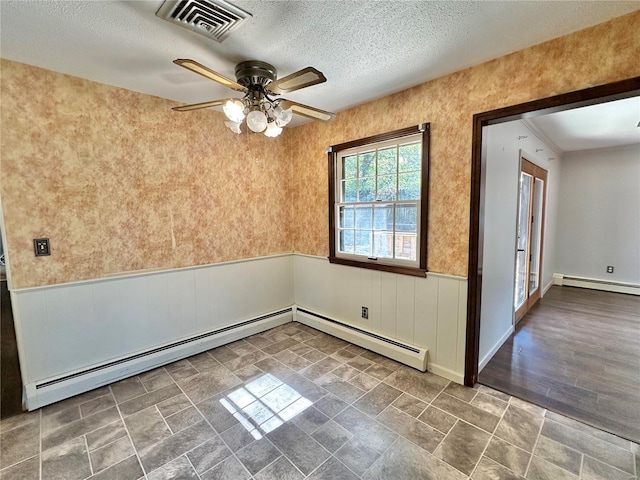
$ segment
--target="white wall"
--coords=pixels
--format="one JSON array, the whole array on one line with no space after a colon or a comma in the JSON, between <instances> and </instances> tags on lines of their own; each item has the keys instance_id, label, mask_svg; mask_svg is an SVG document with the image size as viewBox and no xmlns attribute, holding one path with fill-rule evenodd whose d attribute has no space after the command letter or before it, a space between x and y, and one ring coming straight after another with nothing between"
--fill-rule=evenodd
<instances>
[{"instance_id":1,"label":"white wall","mask_svg":"<svg viewBox=\"0 0 640 480\"><path fill-rule=\"evenodd\" d=\"M295 301L297 306L348 324L412 345L428 349L428 370L460 383L463 383L465 350L467 278L428 273L426 278L401 275L373 270L332 264L326 258L296 254L294 259ZM362 319L361 306L369 307L369 319Z\"/></svg>"},{"instance_id":2,"label":"white wall","mask_svg":"<svg viewBox=\"0 0 640 480\"><path fill-rule=\"evenodd\" d=\"M154 348L287 308L293 305L293 260L290 254L243 261L72 283L53 286L13 290L11 294L23 382L28 390L39 383Z\"/></svg>"},{"instance_id":3,"label":"white wall","mask_svg":"<svg viewBox=\"0 0 640 480\"><path fill-rule=\"evenodd\" d=\"M559 224L557 234L557 249L556 272L572 276L640 284L640 144L620 147L565 153L561 165ZM608 264L615 267L614 274L606 274Z\"/></svg>"},{"instance_id":4,"label":"white wall","mask_svg":"<svg viewBox=\"0 0 640 480\"><path fill-rule=\"evenodd\" d=\"M205 333L286 309L296 304L309 310L409 344L428 349L428 369L462 384L464 372L467 278L433 274L420 278L330 264L326 258L289 254L207 266L152 272L43 287L13 290L11 294L22 374L28 408L33 409L163 364L280 324L293 319L293 314L279 315L217 337L210 337L112 366L112 362ZM110 366L67 380L68 376L106 364ZM360 318L361 305L369 306L369 320ZM54 381L62 377L66 379L43 388L43 383Z\"/></svg>"},{"instance_id":5,"label":"white wall","mask_svg":"<svg viewBox=\"0 0 640 480\"><path fill-rule=\"evenodd\" d=\"M481 370L513 331L513 308L516 242L516 232L520 150L526 152L526 159L548 171L541 287L545 288L552 283L553 268L555 255L554 244L557 216L560 152L554 150L540 139L519 120L485 127L483 144L486 148L483 153L485 163L484 222L481 316L479 358Z\"/></svg>"}]
</instances>

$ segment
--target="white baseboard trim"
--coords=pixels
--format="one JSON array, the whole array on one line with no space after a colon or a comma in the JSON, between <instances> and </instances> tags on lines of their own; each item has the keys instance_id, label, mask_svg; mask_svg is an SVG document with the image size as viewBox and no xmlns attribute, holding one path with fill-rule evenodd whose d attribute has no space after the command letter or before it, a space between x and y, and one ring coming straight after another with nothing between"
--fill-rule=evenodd
<instances>
[{"instance_id":1,"label":"white baseboard trim","mask_svg":"<svg viewBox=\"0 0 640 480\"><path fill-rule=\"evenodd\" d=\"M515 329L513 324L496 343L490 350L480 361L478 367L478 372L480 373L484 367L488 364L491 359L514 332Z\"/></svg>"},{"instance_id":2,"label":"white baseboard trim","mask_svg":"<svg viewBox=\"0 0 640 480\"><path fill-rule=\"evenodd\" d=\"M293 321L293 306L284 311L274 312L210 332L205 333L145 352L140 352L136 354L66 374L60 377L47 379L25 385L23 395L26 408L31 411L53 403L167 364L270 329L289 322Z\"/></svg>"},{"instance_id":3,"label":"white baseboard trim","mask_svg":"<svg viewBox=\"0 0 640 480\"><path fill-rule=\"evenodd\" d=\"M464 374L459 373L444 367L442 367L436 364L429 362L428 365L428 371L434 374L438 375L461 385L464 385Z\"/></svg>"},{"instance_id":4,"label":"white baseboard trim","mask_svg":"<svg viewBox=\"0 0 640 480\"><path fill-rule=\"evenodd\" d=\"M640 295L640 285L626 282L619 282L585 277L581 277L557 273L553 273L554 284L564 286L569 286L596 290L635 295Z\"/></svg>"},{"instance_id":5,"label":"white baseboard trim","mask_svg":"<svg viewBox=\"0 0 640 480\"><path fill-rule=\"evenodd\" d=\"M297 306L294 315L294 320L306 325L377 353L417 369L423 372L427 370L427 349L405 344L372 332L341 322L302 308Z\"/></svg>"},{"instance_id":6,"label":"white baseboard trim","mask_svg":"<svg viewBox=\"0 0 640 480\"><path fill-rule=\"evenodd\" d=\"M555 282L553 278L552 279L543 289L542 292L542 298L546 294L551 287L555 285Z\"/></svg>"}]
</instances>

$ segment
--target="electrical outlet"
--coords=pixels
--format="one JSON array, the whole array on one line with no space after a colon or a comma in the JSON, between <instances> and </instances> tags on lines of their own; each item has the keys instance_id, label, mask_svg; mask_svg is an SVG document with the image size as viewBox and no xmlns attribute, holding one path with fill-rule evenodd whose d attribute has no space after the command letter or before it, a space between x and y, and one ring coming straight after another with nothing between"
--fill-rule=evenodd
<instances>
[{"instance_id":1,"label":"electrical outlet","mask_svg":"<svg viewBox=\"0 0 640 480\"><path fill-rule=\"evenodd\" d=\"M34 246L34 250L35 256L49 256L50 252L49 239L47 238L39 238L33 240Z\"/></svg>"},{"instance_id":2,"label":"electrical outlet","mask_svg":"<svg viewBox=\"0 0 640 480\"><path fill-rule=\"evenodd\" d=\"M361 314L362 318L368 319L368 307L362 306L361 309Z\"/></svg>"},{"instance_id":3,"label":"electrical outlet","mask_svg":"<svg viewBox=\"0 0 640 480\"><path fill-rule=\"evenodd\" d=\"M614 266L607 266L607 270L606 268L607 273L614 273Z\"/></svg>"}]
</instances>

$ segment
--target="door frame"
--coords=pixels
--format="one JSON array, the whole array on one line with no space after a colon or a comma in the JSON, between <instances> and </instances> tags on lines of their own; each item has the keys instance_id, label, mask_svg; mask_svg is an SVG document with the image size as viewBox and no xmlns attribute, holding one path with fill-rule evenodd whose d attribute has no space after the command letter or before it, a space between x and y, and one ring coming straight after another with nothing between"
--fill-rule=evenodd
<instances>
[{"instance_id":1,"label":"door frame","mask_svg":"<svg viewBox=\"0 0 640 480\"><path fill-rule=\"evenodd\" d=\"M482 164L483 127L496 124L538 116L631 97L640 96L640 76L620 81L588 88L520 104L475 114L473 118L470 197L467 313L464 385L472 386L477 382L478 372L482 284L484 207L484 186L482 182L482 172L485 167Z\"/></svg>"},{"instance_id":2,"label":"door frame","mask_svg":"<svg viewBox=\"0 0 640 480\"><path fill-rule=\"evenodd\" d=\"M529 259L526 263L525 282L525 290L526 288L525 300L522 305L518 308L514 305L514 314L513 323L514 327L518 323L541 296L542 285L540 281L543 261L546 208L546 200L548 176L548 171L529 160L530 156L521 150L519 158L520 162L519 177L524 173L530 176L532 180L529 209L528 213L529 219L528 243ZM536 193L535 184L538 179L543 180L541 206L539 222L540 222L538 243L539 241L537 264L538 269L537 276L537 286L532 296L530 289L531 267L532 260L531 253L531 246L534 233L533 210L535 207L535 198ZM516 257L514 261L516 273L517 271L517 238L516 240ZM518 217L520 213L520 188L519 186L518 205ZM515 281L517 290L517 278Z\"/></svg>"}]
</instances>

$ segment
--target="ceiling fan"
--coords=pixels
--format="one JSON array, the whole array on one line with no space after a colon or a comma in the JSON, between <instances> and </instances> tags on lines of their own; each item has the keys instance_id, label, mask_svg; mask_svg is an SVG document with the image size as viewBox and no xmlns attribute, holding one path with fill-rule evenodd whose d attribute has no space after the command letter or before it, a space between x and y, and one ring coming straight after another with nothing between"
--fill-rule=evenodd
<instances>
[{"instance_id":1,"label":"ceiling fan","mask_svg":"<svg viewBox=\"0 0 640 480\"><path fill-rule=\"evenodd\" d=\"M248 128L255 133L263 132L270 137L278 136L284 126L290 122L294 113L312 119L328 122L334 119L336 114L281 98L276 100L272 97L325 82L327 78L319 71L311 66L277 79L277 71L271 64L253 60L238 63L235 68L236 82L193 60L187 59L176 59L174 63L238 92L245 93L242 98L222 99L176 107L172 109L178 111L188 111L222 105L225 114L229 120L224 124L237 134L242 132L240 127L245 117Z\"/></svg>"}]
</instances>

